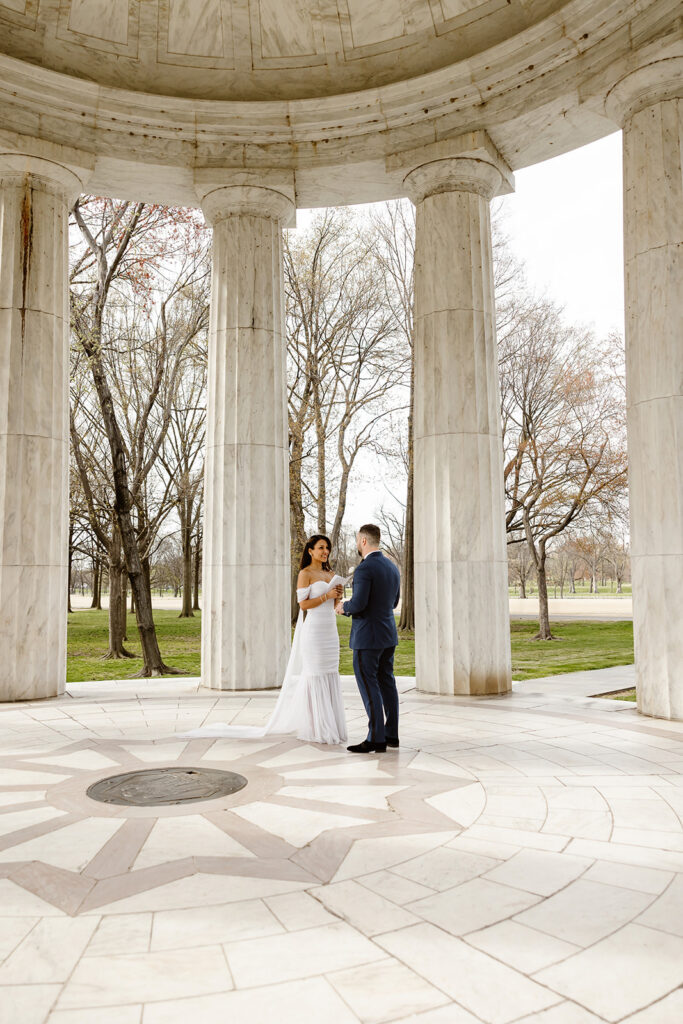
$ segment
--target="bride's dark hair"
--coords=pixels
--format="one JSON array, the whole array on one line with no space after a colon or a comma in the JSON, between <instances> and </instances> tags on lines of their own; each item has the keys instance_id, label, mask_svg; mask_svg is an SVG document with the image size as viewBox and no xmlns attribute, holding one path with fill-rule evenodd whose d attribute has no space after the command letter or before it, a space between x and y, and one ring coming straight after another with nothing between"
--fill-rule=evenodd
<instances>
[{"instance_id":1,"label":"bride's dark hair","mask_svg":"<svg viewBox=\"0 0 683 1024\"><path fill-rule=\"evenodd\" d=\"M310 552L320 540L324 540L327 544L331 552L331 543L329 539L326 535L318 534L314 534L307 540L302 553L300 565L300 570L302 570L310 565L312 560ZM328 560L322 565L323 571L332 571Z\"/></svg>"}]
</instances>

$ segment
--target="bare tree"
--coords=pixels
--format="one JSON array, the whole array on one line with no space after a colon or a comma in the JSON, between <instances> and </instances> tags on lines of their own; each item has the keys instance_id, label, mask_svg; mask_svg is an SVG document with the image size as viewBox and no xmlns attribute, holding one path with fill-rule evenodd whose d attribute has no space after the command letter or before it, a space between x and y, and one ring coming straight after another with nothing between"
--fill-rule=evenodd
<instances>
[{"instance_id":1,"label":"bare tree","mask_svg":"<svg viewBox=\"0 0 683 1024\"><path fill-rule=\"evenodd\" d=\"M172 671L162 660L154 626L149 575L149 550L158 520L149 514L147 482L169 427L173 399L187 345L203 330L205 313L188 320L182 307L183 292L206 271L202 244L191 245L194 224L185 214L124 202L95 200L76 202L73 212L81 243L72 265L71 296L72 335L90 370L109 451L116 528L135 601L135 611L144 660L142 675L157 675ZM131 417L120 384L130 384L143 363L149 375ZM73 446L86 497L89 485L87 473L81 471L81 446ZM165 272L168 276L161 294L151 291ZM148 320L130 313L138 298L137 312L146 311ZM122 424L127 423L127 441Z\"/></svg>"},{"instance_id":2,"label":"bare tree","mask_svg":"<svg viewBox=\"0 0 683 1024\"><path fill-rule=\"evenodd\" d=\"M399 512L383 506L376 515L376 519L382 530L382 546L390 558L400 567L404 564L405 556L406 531L408 519L405 507ZM401 589L401 601L403 602L403 589Z\"/></svg>"},{"instance_id":3,"label":"bare tree","mask_svg":"<svg viewBox=\"0 0 683 1024\"><path fill-rule=\"evenodd\" d=\"M402 530L401 585L401 608L399 622L399 630L415 630L414 567L414 442L413 423L414 401L414 279L415 235L415 207L407 200L386 203L373 218L373 225L379 240L376 253L384 272L386 300L392 312L397 329L410 354L408 422L405 458L407 476L404 525ZM391 538L396 533L397 525L395 516L388 512L389 521L385 520Z\"/></svg>"},{"instance_id":4,"label":"bare tree","mask_svg":"<svg viewBox=\"0 0 683 1024\"><path fill-rule=\"evenodd\" d=\"M193 582L193 554L197 558L203 480L206 414L206 389L207 355L204 334L189 346L182 373L177 383L175 395L171 403L171 418L164 442L160 450L160 460L168 475L179 521L183 568L181 617L194 617ZM208 296L200 292L192 298L208 309Z\"/></svg>"},{"instance_id":5,"label":"bare tree","mask_svg":"<svg viewBox=\"0 0 683 1024\"><path fill-rule=\"evenodd\" d=\"M532 562L530 558L526 544L522 543L518 543L513 548L510 555L508 565L508 574L512 584L519 586L519 596L522 600L527 598L527 582L532 571Z\"/></svg>"},{"instance_id":6,"label":"bare tree","mask_svg":"<svg viewBox=\"0 0 683 1024\"><path fill-rule=\"evenodd\" d=\"M385 431L388 416L406 402L397 387L404 384L410 361L400 344L392 311L387 306L384 276L378 262L372 236L359 230L354 216L341 210L326 210L316 216L307 232L285 238L284 257L289 366L290 504L292 531L292 571L295 580L298 557L306 538L306 520L310 517L321 534L329 531L334 554L338 549L346 507L348 488L357 459L363 450L383 454L392 443Z\"/></svg>"},{"instance_id":7,"label":"bare tree","mask_svg":"<svg viewBox=\"0 0 683 1024\"><path fill-rule=\"evenodd\" d=\"M134 657L124 646L126 609L123 597L123 575L125 567L121 552L120 538L113 509L114 498L109 469L109 455L101 425L86 362L80 349L72 348L70 387L70 431L72 460L75 471L71 475L73 483L78 482L93 548L107 559L109 583L108 619L109 631L108 647L103 659L117 659Z\"/></svg>"},{"instance_id":8,"label":"bare tree","mask_svg":"<svg viewBox=\"0 0 683 1024\"><path fill-rule=\"evenodd\" d=\"M626 464L623 402L613 382L608 363L592 335L564 325L558 308L548 301L535 306L504 342L506 358L501 360L501 386L507 533L514 544L523 535L534 564L539 588L539 639L552 639L549 621L546 564L549 544L582 516L595 509L615 510L621 506L626 482Z\"/></svg>"}]
</instances>

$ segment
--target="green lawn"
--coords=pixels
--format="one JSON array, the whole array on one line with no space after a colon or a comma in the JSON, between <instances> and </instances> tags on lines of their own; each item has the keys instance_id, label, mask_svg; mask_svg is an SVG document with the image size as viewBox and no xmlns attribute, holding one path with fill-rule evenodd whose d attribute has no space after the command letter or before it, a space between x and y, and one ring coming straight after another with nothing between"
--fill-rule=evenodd
<instances>
[{"instance_id":1,"label":"green lawn","mask_svg":"<svg viewBox=\"0 0 683 1024\"><path fill-rule=\"evenodd\" d=\"M511 623L513 678L522 680L560 673L633 663L633 634L631 621L607 622L566 622L551 626L558 640L541 643L532 639L537 629L535 622L517 620ZM67 677L68 682L133 676L141 670L142 662L134 617L129 615L129 639L125 645L137 656L132 660L103 661L102 654L107 650L107 611L78 610L68 616ZM195 676L200 675L200 612L190 619L180 619L175 610L154 610L158 639L165 661L184 675ZM414 634L401 635L395 658L396 675L414 675ZM352 656L348 646L350 619L339 617L338 622L341 644L340 672L352 675Z\"/></svg>"},{"instance_id":2,"label":"green lawn","mask_svg":"<svg viewBox=\"0 0 683 1024\"><path fill-rule=\"evenodd\" d=\"M522 680L569 672L603 668L634 663L632 621L600 622L582 621L551 623L551 629L557 639L552 641L536 641L532 639L538 629L536 621L512 620L511 628L513 679Z\"/></svg>"},{"instance_id":3,"label":"green lawn","mask_svg":"<svg viewBox=\"0 0 683 1024\"><path fill-rule=\"evenodd\" d=\"M97 679L113 679L130 677L140 672L143 664L139 639L134 615L128 614L128 641L123 645L137 656L133 659L117 660L101 660L108 647L108 612L89 609L75 611L68 616L67 651L67 682ZM165 663L177 669L184 675L193 676L200 674L200 639L201 615L196 612L194 618L179 619L177 610L155 610L154 615L159 643Z\"/></svg>"}]
</instances>

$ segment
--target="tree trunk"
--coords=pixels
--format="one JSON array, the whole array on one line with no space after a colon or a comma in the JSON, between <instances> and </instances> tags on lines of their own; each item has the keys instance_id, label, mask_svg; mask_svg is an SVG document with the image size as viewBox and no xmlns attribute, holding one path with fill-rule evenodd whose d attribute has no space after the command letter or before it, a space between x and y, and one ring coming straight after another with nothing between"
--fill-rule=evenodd
<instances>
[{"instance_id":1,"label":"tree trunk","mask_svg":"<svg viewBox=\"0 0 683 1024\"><path fill-rule=\"evenodd\" d=\"M539 610L539 631L535 639L544 640L549 640L554 639L550 629L547 585L545 552L543 549L539 554L536 566L538 588Z\"/></svg>"},{"instance_id":2,"label":"tree trunk","mask_svg":"<svg viewBox=\"0 0 683 1024\"><path fill-rule=\"evenodd\" d=\"M353 455L349 464L345 460L344 453L341 449L342 442L340 435L339 459L342 469L338 491L337 509L330 539L333 559L337 557L339 542L341 534L341 529L346 508L348 485L353 458Z\"/></svg>"},{"instance_id":3,"label":"tree trunk","mask_svg":"<svg viewBox=\"0 0 683 1024\"><path fill-rule=\"evenodd\" d=\"M192 608L192 559L191 512L186 506L181 513L181 534L183 569L182 600L182 604L179 617L195 617Z\"/></svg>"},{"instance_id":4,"label":"tree trunk","mask_svg":"<svg viewBox=\"0 0 683 1024\"><path fill-rule=\"evenodd\" d=\"M83 346L90 359L91 370L108 439L112 460L114 495L114 506L120 538L132 591L135 595L136 617L142 648L144 666L140 674L143 678L177 672L163 662L156 637L150 591L145 582L140 552L131 514L133 501L128 482L125 447L116 418L112 394L106 379L99 351L101 322L96 324L93 338L83 339Z\"/></svg>"},{"instance_id":5,"label":"tree trunk","mask_svg":"<svg viewBox=\"0 0 683 1024\"><path fill-rule=\"evenodd\" d=\"M92 595L91 608L94 609L101 607L99 590L100 588L100 562L98 558L94 558L92 561Z\"/></svg>"},{"instance_id":6,"label":"tree trunk","mask_svg":"<svg viewBox=\"0 0 683 1024\"><path fill-rule=\"evenodd\" d=\"M326 534L326 522L327 518L326 507L326 463L325 432L322 414L322 410L317 382L313 390L314 415L317 455L317 529L319 533Z\"/></svg>"},{"instance_id":7,"label":"tree trunk","mask_svg":"<svg viewBox=\"0 0 683 1024\"><path fill-rule=\"evenodd\" d=\"M67 590L67 612L70 613L73 611L71 604L72 567L73 555L73 526L70 522L69 528L68 547L68 567Z\"/></svg>"},{"instance_id":8,"label":"tree trunk","mask_svg":"<svg viewBox=\"0 0 683 1024\"><path fill-rule=\"evenodd\" d=\"M127 631L127 607L128 579L126 573L124 572L121 579L121 633L124 640L128 640Z\"/></svg>"},{"instance_id":9,"label":"tree trunk","mask_svg":"<svg viewBox=\"0 0 683 1024\"><path fill-rule=\"evenodd\" d=\"M527 546L536 571L538 587L539 613L539 631L534 638L538 640L550 640L554 639L550 631L546 568L546 543L542 537L536 544L534 539L528 513L526 508L523 513L523 517Z\"/></svg>"},{"instance_id":10,"label":"tree trunk","mask_svg":"<svg viewBox=\"0 0 683 1024\"><path fill-rule=\"evenodd\" d=\"M414 359L411 366L409 410L407 446L408 444L408 455L406 501L401 588L401 608L398 627L400 631L411 631L415 629L414 565L414 488L413 423L414 387Z\"/></svg>"},{"instance_id":11,"label":"tree trunk","mask_svg":"<svg viewBox=\"0 0 683 1024\"><path fill-rule=\"evenodd\" d=\"M526 579L522 574L520 577L520 599L527 599L526 586Z\"/></svg>"},{"instance_id":12,"label":"tree trunk","mask_svg":"<svg viewBox=\"0 0 683 1024\"><path fill-rule=\"evenodd\" d=\"M296 586L301 555L306 539L302 495L301 468L301 462L303 455L303 437L293 432L290 454L289 470L290 520L291 527L290 534L291 584L290 599L290 616L292 624L296 622L299 610L296 593Z\"/></svg>"},{"instance_id":13,"label":"tree trunk","mask_svg":"<svg viewBox=\"0 0 683 1024\"><path fill-rule=\"evenodd\" d=\"M135 596L133 591L131 587L130 604L130 612L131 614L135 614Z\"/></svg>"},{"instance_id":14,"label":"tree trunk","mask_svg":"<svg viewBox=\"0 0 683 1024\"><path fill-rule=\"evenodd\" d=\"M404 631L411 631L415 629L414 563L414 456L413 433L414 379L414 355L411 354L411 366L408 429L408 472L404 534L403 573L401 584L401 609L398 629Z\"/></svg>"},{"instance_id":15,"label":"tree trunk","mask_svg":"<svg viewBox=\"0 0 683 1024\"><path fill-rule=\"evenodd\" d=\"M108 614L109 636L109 648L103 660L114 660L134 657L134 655L123 646L124 636L124 628L125 605L123 605L123 593L122 580L125 570L122 558L119 539L112 540L109 555L109 609Z\"/></svg>"},{"instance_id":16,"label":"tree trunk","mask_svg":"<svg viewBox=\"0 0 683 1024\"><path fill-rule=\"evenodd\" d=\"M193 585L193 601L192 605L193 611L200 610L199 599L199 583L201 559L201 540L199 534L195 537L194 558Z\"/></svg>"}]
</instances>

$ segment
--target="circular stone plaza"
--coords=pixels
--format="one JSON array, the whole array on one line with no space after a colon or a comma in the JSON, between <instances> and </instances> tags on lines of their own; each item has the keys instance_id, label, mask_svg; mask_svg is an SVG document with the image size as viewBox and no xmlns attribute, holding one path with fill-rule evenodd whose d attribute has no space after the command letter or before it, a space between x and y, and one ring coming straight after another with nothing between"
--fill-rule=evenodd
<instances>
[{"instance_id":1,"label":"circular stone plaza","mask_svg":"<svg viewBox=\"0 0 683 1024\"><path fill-rule=\"evenodd\" d=\"M683 9L674 0L0 0L0 1024L257 1024L321 1018L328 1024L513 1024L679 1024L683 1019L683 673L683 269ZM178 734L213 721L262 724L272 709L289 646L289 537L281 230L295 225L297 208L355 204L405 196L416 204L415 385L416 679L403 679L401 748L365 758L279 736L252 741L178 738ZM637 706L594 698L633 676L631 668L511 685L508 609L489 202L514 190L514 172L619 130L623 132L628 437ZM65 685L68 473L68 211L79 193L201 208L214 230L204 537L202 682L174 679ZM98 802L86 790L107 777L166 768L184 786L192 772L234 772L248 783L237 790L163 804ZM350 732L361 733L364 713L351 679L344 688ZM254 553L266 535L274 558L264 566Z\"/></svg>"}]
</instances>

